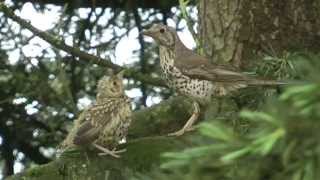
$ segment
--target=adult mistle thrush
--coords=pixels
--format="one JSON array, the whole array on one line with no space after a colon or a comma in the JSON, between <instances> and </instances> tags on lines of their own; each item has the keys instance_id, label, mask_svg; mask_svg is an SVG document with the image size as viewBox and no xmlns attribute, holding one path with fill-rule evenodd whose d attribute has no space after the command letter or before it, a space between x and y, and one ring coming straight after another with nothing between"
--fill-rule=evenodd
<instances>
[{"instance_id":1,"label":"adult mistle thrush","mask_svg":"<svg viewBox=\"0 0 320 180\"><path fill-rule=\"evenodd\" d=\"M179 38L177 33L174 28L160 24L155 24L148 29L142 32L144 35L152 37L157 42L159 46L160 65L167 83L172 88L179 93L194 98L194 107L195 109L193 114L181 130L169 135L181 135L185 132L193 129L192 125L198 118L200 110L199 105L196 101L207 101L213 96L223 96L238 89L253 85L275 85L284 84L286 83L270 80L265 80L254 78L237 71L235 68L225 65L220 65L212 63L206 58L195 53L184 45Z\"/></svg>"},{"instance_id":2,"label":"adult mistle thrush","mask_svg":"<svg viewBox=\"0 0 320 180\"><path fill-rule=\"evenodd\" d=\"M132 113L130 99L125 95L122 80L123 72L121 72L116 75L104 76L98 83L97 90L96 103L84 111L76 121L73 128L66 139L62 144L62 147L80 146L85 147L93 146L103 152L98 155L110 155L114 157L120 157L118 154L126 150L115 150L115 149L121 139L122 140L127 134L128 128L131 122L131 117Z\"/></svg>"}]
</instances>

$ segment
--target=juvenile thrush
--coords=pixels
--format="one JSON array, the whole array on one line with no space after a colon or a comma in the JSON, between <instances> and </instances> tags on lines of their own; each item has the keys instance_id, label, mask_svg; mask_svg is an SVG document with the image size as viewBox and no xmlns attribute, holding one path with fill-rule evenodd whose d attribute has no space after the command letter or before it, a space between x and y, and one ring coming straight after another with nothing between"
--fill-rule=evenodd
<instances>
[{"instance_id":1,"label":"juvenile thrush","mask_svg":"<svg viewBox=\"0 0 320 180\"><path fill-rule=\"evenodd\" d=\"M170 87L179 93L185 95L194 99L194 112L182 129L174 133L168 135L181 135L188 131L193 129L192 125L198 118L200 112L199 103L197 102L208 101L213 96L223 96L238 89L256 85L275 85L284 84L286 83L270 80L265 80L254 78L237 71L236 69L230 66L211 63L208 59L195 53L184 45L179 38L177 33L174 28L160 24L154 24L148 29L142 32L144 35L152 37L159 46L160 65L165 79L169 87Z\"/></svg>"},{"instance_id":2,"label":"juvenile thrush","mask_svg":"<svg viewBox=\"0 0 320 180\"><path fill-rule=\"evenodd\" d=\"M122 80L123 73L121 72L116 75L113 75L109 77L105 76L98 82L97 90L96 103L83 112L83 113L75 123L73 130L69 134L62 146L73 146L71 145L86 147L93 146L103 152L98 155L110 155L118 158L120 153L126 150L115 150L120 140L122 140L127 134L128 128L131 122L131 116L132 112L129 98L124 93L124 87Z\"/></svg>"}]
</instances>

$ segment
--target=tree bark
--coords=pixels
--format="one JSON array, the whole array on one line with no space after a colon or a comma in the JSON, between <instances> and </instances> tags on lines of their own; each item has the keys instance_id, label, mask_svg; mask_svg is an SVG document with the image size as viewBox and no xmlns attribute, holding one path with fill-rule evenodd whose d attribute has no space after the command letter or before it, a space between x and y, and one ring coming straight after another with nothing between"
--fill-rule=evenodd
<instances>
[{"instance_id":1,"label":"tree bark","mask_svg":"<svg viewBox=\"0 0 320 180\"><path fill-rule=\"evenodd\" d=\"M318 51L320 47L320 14L320 1L316 0L289 0L285 1L271 0L204 0L199 2L199 34L202 41L202 46L206 55L216 62L221 63L230 63L236 66L247 65L249 60L258 55L267 55L280 56L283 51L298 50Z\"/></svg>"}]
</instances>

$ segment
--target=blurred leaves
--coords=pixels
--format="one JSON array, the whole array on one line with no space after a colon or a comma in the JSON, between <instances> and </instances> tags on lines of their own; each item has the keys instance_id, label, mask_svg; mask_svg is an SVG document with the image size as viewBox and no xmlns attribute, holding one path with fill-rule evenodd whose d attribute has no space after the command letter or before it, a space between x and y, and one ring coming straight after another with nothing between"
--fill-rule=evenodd
<instances>
[{"instance_id":1,"label":"blurred leaves","mask_svg":"<svg viewBox=\"0 0 320 180\"><path fill-rule=\"evenodd\" d=\"M181 174L177 177L184 178L188 178L205 179L205 176L196 172L206 169L213 169L207 173L214 177L236 179L254 179L259 180L266 176L270 179L275 179L282 180L286 179L303 180L315 180L320 178L320 145L318 140L320 137L320 85L317 83L320 78L319 76L313 82L287 87L278 99L271 98L266 104L263 109L258 111L246 110L242 110L235 121L245 122L250 126L248 131L244 132L236 131L237 127L233 127L228 123L216 120L203 123L199 126L199 133L202 138L195 147L191 147L179 152L172 152L163 154L163 157L167 159L162 166L168 172L165 174ZM320 63L320 57L312 54L303 58L307 67L310 71L319 74L320 68L316 69ZM280 63L280 66L275 66L283 71L307 68L292 66L286 60L267 57L267 61ZM316 62L317 66L308 66L307 64ZM290 61L297 61L292 56ZM307 78L314 77L311 73ZM301 60L301 55L295 57ZM278 76L284 77L281 72Z\"/></svg>"},{"instance_id":2,"label":"blurred leaves","mask_svg":"<svg viewBox=\"0 0 320 180\"><path fill-rule=\"evenodd\" d=\"M320 90L320 85L318 84L310 84L302 86L297 86L293 88L288 89L280 98L281 100L289 102L298 110L299 110L301 114L305 114L306 115L319 111L320 107L319 105L320 99L320 93L319 88Z\"/></svg>"}]
</instances>

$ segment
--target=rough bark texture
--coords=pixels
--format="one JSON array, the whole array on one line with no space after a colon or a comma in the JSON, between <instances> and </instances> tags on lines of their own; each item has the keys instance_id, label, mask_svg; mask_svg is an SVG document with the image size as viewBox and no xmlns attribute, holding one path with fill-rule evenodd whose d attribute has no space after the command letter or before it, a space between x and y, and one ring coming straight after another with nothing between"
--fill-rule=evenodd
<instances>
[{"instance_id":1,"label":"rough bark texture","mask_svg":"<svg viewBox=\"0 0 320 180\"><path fill-rule=\"evenodd\" d=\"M248 59L252 58L252 56L261 54L261 53L275 56L280 55L285 50L306 50L317 51L320 47L320 18L320 1L316 0L289 0L285 1L269 0L204 0L199 2L199 33L205 53L208 57L212 57L213 61L221 63L231 63L236 66L246 65Z\"/></svg>"},{"instance_id":2,"label":"rough bark texture","mask_svg":"<svg viewBox=\"0 0 320 180\"><path fill-rule=\"evenodd\" d=\"M204 49L205 54L209 57L212 57L213 61L220 63L224 62L229 62L233 61L236 65L240 60L243 44L238 41L240 28L241 28L241 12L243 5L243 1L239 0L204 0L199 2L199 20L200 26L199 30L200 34L201 44Z\"/></svg>"}]
</instances>

